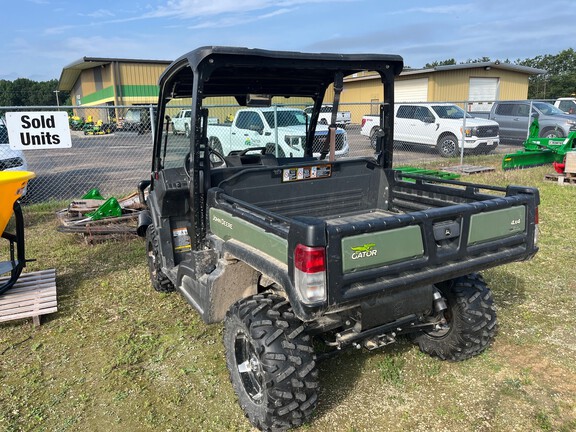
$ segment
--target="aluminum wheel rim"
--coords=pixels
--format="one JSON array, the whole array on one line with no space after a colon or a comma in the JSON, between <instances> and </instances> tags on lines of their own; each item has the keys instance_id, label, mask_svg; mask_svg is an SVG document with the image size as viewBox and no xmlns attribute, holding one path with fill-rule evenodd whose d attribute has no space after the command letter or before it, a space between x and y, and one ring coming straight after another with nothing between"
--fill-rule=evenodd
<instances>
[{"instance_id":1,"label":"aluminum wheel rim","mask_svg":"<svg viewBox=\"0 0 576 432\"><path fill-rule=\"evenodd\" d=\"M258 404L262 403L263 397L263 372L262 365L258 357L255 349L248 337L244 333L240 333L236 336L235 343L235 356L236 366L243 386L246 393L254 403Z\"/></svg>"}]
</instances>

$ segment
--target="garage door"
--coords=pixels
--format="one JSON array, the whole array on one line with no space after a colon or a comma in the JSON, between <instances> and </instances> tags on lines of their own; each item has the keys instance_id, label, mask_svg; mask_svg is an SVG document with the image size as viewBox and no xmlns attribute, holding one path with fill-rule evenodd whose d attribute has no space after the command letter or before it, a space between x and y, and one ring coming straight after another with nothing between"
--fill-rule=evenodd
<instances>
[{"instance_id":1,"label":"garage door","mask_svg":"<svg viewBox=\"0 0 576 432\"><path fill-rule=\"evenodd\" d=\"M428 78L420 78L418 79L395 81L395 102L428 102Z\"/></svg>"},{"instance_id":2,"label":"garage door","mask_svg":"<svg viewBox=\"0 0 576 432\"><path fill-rule=\"evenodd\" d=\"M472 78L471 76L469 83L469 91L470 111L490 111L492 104L490 102L498 99L499 87L499 78Z\"/></svg>"}]
</instances>

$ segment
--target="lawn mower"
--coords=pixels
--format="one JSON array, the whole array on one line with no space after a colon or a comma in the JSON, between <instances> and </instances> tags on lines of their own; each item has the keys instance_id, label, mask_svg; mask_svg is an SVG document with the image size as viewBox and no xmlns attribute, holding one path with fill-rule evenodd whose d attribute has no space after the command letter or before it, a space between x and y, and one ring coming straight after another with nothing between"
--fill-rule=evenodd
<instances>
[{"instance_id":1,"label":"lawn mower","mask_svg":"<svg viewBox=\"0 0 576 432\"><path fill-rule=\"evenodd\" d=\"M114 130L113 124L107 123L103 123L102 119L95 122L91 122L84 124L83 130L85 135L103 135L108 134L113 132Z\"/></svg>"},{"instance_id":2,"label":"lawn mower","mask_svg":"<svg viewBox=\"0 0 576 432\"><path fill-rule=\"evenodd\" d=\"M35 176L34 172L22 171L0 171L0 229L1 237L9 242L9 261L0 261L0 275L2 275L10 273L10 277L4 282L0 283L0 295L12 287L18 279L22 271L26 265L24 239L24 227L22 211L19 199L23 193L29 180ZM9 221L14 214L15 222L15 234L11 233L5 231Z\"/></svg>"},{"instance_id":3,"label":"lawn mower","mask_svg":"<svg viewBox=\"0 0 576 432\"><path fill-rule=\"evenodd\" d=\"M576 138L576 131L571 131L566 138L539 138L539 125L536 118L531 124L528 138L524 143L524 149L514 153L505 155L502 164L503 170L532 167L552 163L556 172L563 175L565 168L565 159L568 152L575 150Z\"/></svg>"}]
</instances>

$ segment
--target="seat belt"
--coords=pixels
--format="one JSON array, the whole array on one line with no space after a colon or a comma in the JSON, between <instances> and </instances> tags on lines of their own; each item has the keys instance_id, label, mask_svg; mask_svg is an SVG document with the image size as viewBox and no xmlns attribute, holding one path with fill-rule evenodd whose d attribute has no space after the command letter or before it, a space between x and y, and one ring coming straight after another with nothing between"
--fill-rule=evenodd
<instances>
[{"instance_id":1,"label":"seat belt","mask_svg":"<svg viewBox=\"0 0 576 432\"><path fill-rule=\"evenodd\" d=\"M335 161L336 124L337 114L339 108L340 96L343 89L343 75L342 71L336 71L334 79L334 98L332 106L331 119L327 137L320 155L320 160L324 160L329 153L329 161Z\"/></svg>"}]
</instances>

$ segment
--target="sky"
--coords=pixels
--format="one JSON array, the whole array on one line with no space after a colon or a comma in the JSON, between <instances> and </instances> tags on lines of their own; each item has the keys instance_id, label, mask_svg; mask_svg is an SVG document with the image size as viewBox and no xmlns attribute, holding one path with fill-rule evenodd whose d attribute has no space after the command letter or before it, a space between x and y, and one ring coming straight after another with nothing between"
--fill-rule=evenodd
<instances>
[{"instance_id":1,"label":"sky","mask_svg":"<svg viewBox=\"0 0 576 432\"><path fill-rule=\"evenodd\" d=\"M485 57L496 60L533 58L538 55L553 54L576 46L576 0L566 0L258 0L96 0L92 2L60 0L9 0L3 3L0 31L0 79L13 80L21 77L41 81L59 78L64 67L84 57L147 59L170 61L202 45L218 45L309 52L400 54L408 67L419 68L428 63L454 58L458 62Z\"/></svg>"}]
</instances>

